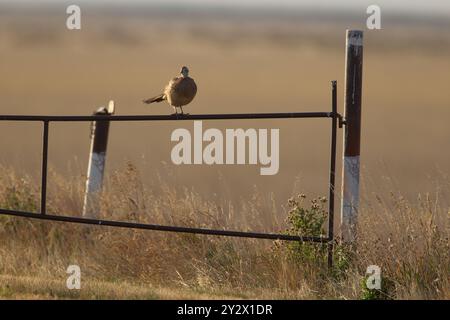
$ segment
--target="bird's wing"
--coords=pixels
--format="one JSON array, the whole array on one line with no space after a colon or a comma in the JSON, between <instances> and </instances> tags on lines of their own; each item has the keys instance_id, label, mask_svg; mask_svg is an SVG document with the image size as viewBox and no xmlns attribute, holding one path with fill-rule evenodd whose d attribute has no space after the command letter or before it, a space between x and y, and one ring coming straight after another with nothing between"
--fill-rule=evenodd
<instances>
[{"instance_id":1,"label":"bird's wing","mask_svg":"<svg viewBox=\"0 0 450 320\"><path fill-rule=\"evenodd\" d=\"M174 80L171 86L171 90L177 94L182 96L189 97L194 97L197 91L197 87L193 79L189 77L179 77L181 78L173 79Z\"/></svg>"},{"instance_id":2,"label":"bird's wing","mask_svg":"<svg viewBox=\"0 0 450 320\"><path fill-rule=\"evenodd\" d=\"M171 79L165 88L164 92L167 94L168 94L173 91L177 89L177 87L183 78L181 77L175 77Z\"/></svg>"},{"instance_id":3,"label":"bird's wing","mask_svg":"<svg viewBox=\"0 0 450 320\"><path fill-rule=\"evenodd\" d=\"M191 102L195 96L197 91L197 87L193 79L189 77L174 77L169 83L166 87L165 92L166 96L170 98L169 102L173 105L178 106L182 106L187 104Z\"/></svg>"}]
</instances>

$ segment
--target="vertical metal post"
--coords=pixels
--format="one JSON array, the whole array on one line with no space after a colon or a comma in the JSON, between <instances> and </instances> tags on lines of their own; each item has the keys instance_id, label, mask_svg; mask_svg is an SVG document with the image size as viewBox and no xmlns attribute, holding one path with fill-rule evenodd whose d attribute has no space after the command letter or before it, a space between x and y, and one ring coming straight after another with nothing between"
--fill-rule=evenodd
<instances>
[{"instance_id":1,"label":"vertical metal post","mask_svg":"<svg viewBox=\"0 0 450 320\"><path fill-rule=\"evenodd\" d=\"M110 121L101 120L103 121L95 121L92 123L91 138L91 142L87 175L85 196L83 206L83 217L97 218L99 198L102 188L108 138L109 128ZM93 115L112 115L114 112L114 102L110 100L108 108L104 107L99 108Z\"/></svg>"},{"instance_id":2,"label":"vertical metal post","mask_svg":"<svg viewBox=\"0 0 450 320\"><path fill-rule=\"evenodd\" d=\"M49 123L47 120L42 123L44 123L43 132L43 138L42 159L41 182L41 206L40 213L45 215L46 213L46 205L47 177L47 173L48 151L48 139Z\"/></svg>"},{"instance_id":3,"label":"vertical metal post","mask_svg":"<svg viewBox=\"0 0 450 320\"><path fill-rule=\"evenodd\" d=\"M361 115L362 79L363 53L363 32L356 30L347 30L346 39L346 54L345 97L345 126L343 138L343 149L342 195L341 214L341 236L343 242L353 242L356 237L356 227L359 202L360 151Z\"/></svg>"},{"instance_id":4,"label":"vertical metal post","mask_svg":"<svg viewBox=\"0 0 450 320\"><path fill-rule=\"evenodd\" d=\"M333 264L334 228L334 212L335 190L335 179L336 157L336 147L337 125L338 116L337 115L337 82L332 80L332 119L331 142L329 182L329 198L328 221L328 267L331 268Z\"/></svg>"}]
</instances>

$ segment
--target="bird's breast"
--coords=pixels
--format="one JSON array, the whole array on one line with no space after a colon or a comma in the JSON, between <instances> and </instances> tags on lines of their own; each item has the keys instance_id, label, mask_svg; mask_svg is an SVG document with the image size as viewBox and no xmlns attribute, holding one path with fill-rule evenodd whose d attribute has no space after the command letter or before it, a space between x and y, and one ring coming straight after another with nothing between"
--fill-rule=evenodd
<instances>
[{"instance_id":1,"label":"bird's breast","mask_svg":"<svg viewBox=\"0 0 450 320\"><path fill-rule=\"evenodd\" d=\"M192 78L188 77L180 77L172 80L169 84L165 91L169 103L174 106L183 106L189 104L194 98L197 92L197 87L195 82Z\"/></svg>"}]
</instances>

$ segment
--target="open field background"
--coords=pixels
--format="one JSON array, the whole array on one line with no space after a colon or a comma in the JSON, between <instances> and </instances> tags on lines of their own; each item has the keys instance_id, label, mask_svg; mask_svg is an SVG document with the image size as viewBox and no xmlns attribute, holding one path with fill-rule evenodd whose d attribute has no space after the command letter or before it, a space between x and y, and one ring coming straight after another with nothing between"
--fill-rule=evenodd
<instances>
[{"instance_id":1,"label":"open field background","mask_svg":"<svg viewBox=\"0 0 450 320\"><path fill-rule=\"evenodd\" d=\"M144 106L140 100L160 92L170 78L178 73L180 65L188 65L199 86L199 93L192 105L186 108L191 113L263 112L284 111L325 111L330 109L330 80L339 80L340 96L339 103L343 101L345 27L362 27L364 20L358 16L338 17L323 15L276 15L243 13L236 15L229 13L157 10L84 10L82 31L68 31L65 27L65 15L57 14L61 8L45 9L38 10L2 10L0 34L2 114L88 114L111 99L116 100L118 114L172 113L166 104ZM365 48L362 164L373 176L388 175L397 180L401 189L413 197L434 187L434 175L439 170L448 172L450 158L448 118L449 114L450 26L446 21L403 21L387 14L381 31L366 32ZM204 123L204 127L279 127L281 138L280 173L272 177L260 177L258 167L174 167L170 160L170 134L180 123L114 123L111 132L107 169L110 173L129 159L145 171L149 179L158 172L171 171L179 185L194 185L201 193L224 192L218 179L220 171L228 187L243 188L244 194L257 183L264 193L274 191L281 202L292 193L296 177L300 177L302 188L321 195L326 191L329 137L327 120L281 121L240 121L232 124L217 122ZM16 167L37 175L40 165L40 125L1 123L1 135L10 137L1 141L2 163L16 163ZM76 174L84 174L87 164L89 127L88 123L51 126L50 163L61 171L67 170L68 162L75 162ZM192 124L182 123L183 127L192 128Z\"/></svg>"},{"instance_id":2,"label":"open field background","mask_svg":"<svg viewBox=\"0 0 450 320\"><path fill-rule=\"evenodd\" d=\"M1 225L0 270L0 297L50 297L42 290L27 289L18 294L6 288L23 288L23 283L64 278L67 264L79 262L93 281L118 281L141 282L157 288L168 283L176 290L174 296L145 289L125 290L142 298L186 297L179 290L192 290L214 298L221 291L234 297L232 288L242 288L242 297L341 298L358 298L360 277L368 264L383 264L398 283L397 298L448 298L448 225L450 201L449 174L450 152L450 90L450 21L441 17L405 17L385 13L383 17L383 31L365 31L362 152L364 205L362 230L371 231L361 243L361 258L352 267L346 280L333 280L314 271L324 266L294 266L279 252L272 256L272 242L241 241L127 231L85 229L57 224L44 224L7 218ZM145 107L140 100L159 93L169 79L177 74L181 65L188 65L199 87L198 95L186 111L192 113L326 111L330 109L330 80L338 79L340 112L343 112L345 28L364 28L365 13L331 14L312 12L270 12L195 10L168 8L82 8L82 31L68 31L65 27L65 6L22 8L0 4L0 114L36 114L87 115L110 99L116 100L117 114L161 114L173 112L165 103ZM280 172L274 176L259 176L259 166L238 167L173 166L170 159L170 133L180 126L192 129L192 123L112 123L108 150L107 175L108 189L101 215L111 218L277 232L286 228L287 198L301 191L312 197L326 194L329 156L329 124L327 120L274 121L204 122L204 128L280 128ZM76 215L80 213L89 144L89 128L87 124L52 124L50 130L50 164L53 169L49 182L49 212ZM2 167L2 203L13 208L26 204L32 209L36 207L38 189L34 185L40 173L41 128L39 124L0 123L0 163ZM118 292L100 297L128 297ZM98 297L92 290L82 298ZM17 195L18 202L11 201L11 195Z\"/></svg>"}]
</instances>

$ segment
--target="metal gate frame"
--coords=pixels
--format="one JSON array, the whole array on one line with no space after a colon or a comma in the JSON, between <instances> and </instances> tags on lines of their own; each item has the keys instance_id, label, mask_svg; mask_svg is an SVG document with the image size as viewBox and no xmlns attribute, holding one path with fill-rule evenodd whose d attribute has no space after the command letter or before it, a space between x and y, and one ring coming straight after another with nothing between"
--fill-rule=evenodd
<instances>
[{"instance_id":1,"label":"metal gate frame","mask_svg":"<svg viewBox=\"0 0 450 320\"><path fill-rule=\"evenodd\" d=\"M45 220L103 226L186 233L222 236L250 238L295 241L321 243L328 243L328 264L331 268L333 262L335 193L336 145L337 125L341 128L344 122L342 116L337 111L337 82L332 80L331 112L313 112L279 113L233 114L174 115L124 115L62 116L16 115L0 115L0 121L22 121L43 122L43 130L42 159L41 180L40 213L9 210L0 208L0 215L6 215ZM275 233L262 233L186 227L107 220L103 220L79 217L47 214L46 210L47 190L48 150L49 122L79 122L102 121L170 121L193 120L218 120L241 119L292 119L294 118L331 118L331 137L330 150L328 216L328 233L326 237L297 236Z\"/></svg>"}]
</instances>

